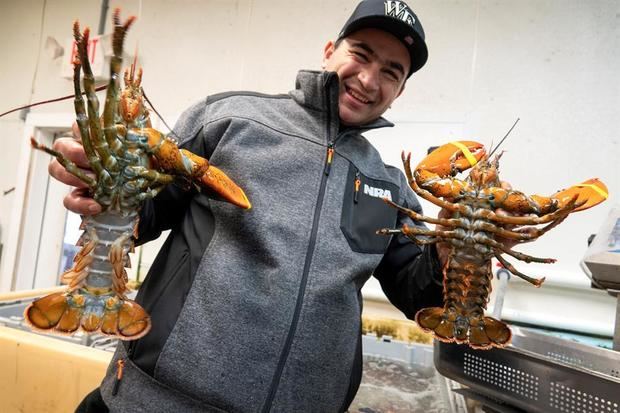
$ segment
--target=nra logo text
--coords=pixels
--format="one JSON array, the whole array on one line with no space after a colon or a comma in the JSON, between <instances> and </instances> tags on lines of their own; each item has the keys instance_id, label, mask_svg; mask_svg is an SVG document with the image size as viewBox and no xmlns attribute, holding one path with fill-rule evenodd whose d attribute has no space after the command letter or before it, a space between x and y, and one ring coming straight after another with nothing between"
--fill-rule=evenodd
<instances>
[{"instance_id":1,"label":"nra logo text","mask_svg":"<svg viewBox=\"0 0 620 413\"><path fill-rule=\"evenodd\" d=\"M364 194L374 197L381 198L386 198L392 201L392 198L390 190L379 188L372 187L366 184L364 184Z\"/></svg>"}]
</instances>

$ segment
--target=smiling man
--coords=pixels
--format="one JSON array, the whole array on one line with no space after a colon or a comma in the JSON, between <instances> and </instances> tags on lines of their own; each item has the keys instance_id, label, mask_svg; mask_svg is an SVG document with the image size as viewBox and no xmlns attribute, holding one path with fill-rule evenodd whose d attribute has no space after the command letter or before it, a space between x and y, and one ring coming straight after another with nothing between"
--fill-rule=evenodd
<instances>
[{"instance_id":1,"label":"smiling man","mask_svg":"<svg viewBox=\"0 0 620 413\"><path fill-rule=\"evenodd\" d=\"M410 209L422 210L400 169L384 165L378 152L361 134L365 131L394 125L380 117L404 90L406 80L426 63L427 53L422 27L416 15L403 1L365 0L358 5L336 40L325 45L322 71L299 71L295 90L285 95L267 95L250 92L231 92L208 97L186 110L174 130L183 147L209 159L243 187L254 207L246 212L203 193L185 192L171 185L142 207L137 242L145 243L169 228L171 233L148 273L136 299L152 316L152 331L137 341L120 343L102 385L85 399L77 411L222 412L346 412L360 385L362 361L360 323L362 306L361 287L374 274L390 300L411 319L419 308L442 305L441 268L434 245L423 250L400 235L391 238L375 234L380 228L419 225L382 201L385 196ZM96 214L98 205L78 188L65 198L66 207L81 214ZM58 139L53 147L84 167L88 167L82 147L74 140ZM50 174L66 183L75 183L59 163L50 164Z\"/></svg>"},{"instance_id":2,"label":"smiling man","mask_svg":"<svg viewBox=\"0 0 620 413\"><path fill-rule=\"evenodd\" d=\"M428 54L425 42L425 35L421 24L411 9L402 1L387 1L364 1L360 3L341 31L336 42L328 42L324 51L323 69L337 73L340 79L339 112L341 123L345 125L363 125L380 117L389 107L392 102L403 92L406 80L426 63Z\"/></svg>"},{"instance_id":3,"label":"smiling man","mask_svg":"<svg viewBox=\"0 0 620 413\"><path fill-rule=\"evenodd\" d=\"M362 125L370 122L380 117L403 91L409 68L409 55L405 46L392 35L382 30L369 28L357 31L335 43L329 42L325 48L323 68L338 73L340 83L339 98L339 114L341 123L347 126Z\"/></svg>"}]
</instances>

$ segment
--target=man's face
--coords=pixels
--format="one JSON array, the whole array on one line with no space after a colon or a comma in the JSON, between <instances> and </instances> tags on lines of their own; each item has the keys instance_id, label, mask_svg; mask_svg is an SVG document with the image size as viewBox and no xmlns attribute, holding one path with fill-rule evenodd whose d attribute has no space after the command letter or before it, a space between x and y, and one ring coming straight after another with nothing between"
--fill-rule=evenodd
<instances>
[{"instance_id":1,"label":"man's face","mask_svg":"<svg viewBox=\"0 0 620 413\"><path fill-rule=\"evenodd\" d=\"M409 53L403 44L394 36L386 32L376 29L362 29L345 37L336 49L334 42L328 42L324 50L323 69L338 73L340 85L339 96L339 114L341 122L345 125L354 126L366 124L380 117L389 107L394 100L402 93L410 65Z\"/></svg>"}]
</instances>

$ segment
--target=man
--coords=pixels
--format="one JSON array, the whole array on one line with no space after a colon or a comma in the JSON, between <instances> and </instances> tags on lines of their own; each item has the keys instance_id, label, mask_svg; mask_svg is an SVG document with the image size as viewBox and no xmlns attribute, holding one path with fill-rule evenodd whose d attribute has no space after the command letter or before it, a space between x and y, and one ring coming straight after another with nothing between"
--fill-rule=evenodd
<instances>
[{"instance_id":1,"label":"man","mask_svg":"<svg viewBox=\"0 0 620 413\"><path fill-rule=\"evenodd\" d=\"M209 159L243 187L254 207L248 212L206 196L170 187L142 208L138 242L143 243L158 236L165 229L172 229L136 299L151 314L153 330L138 341L120 345L100 389L86 398L77 411L100 411L104 405L112 411L215 411L334 412L346 410L358 389L361 376L360 289L373 272L391 301L411 319L419 308L441 305L440 265L434 245L423 250L401 236L391 238L375 235L377 229L415 223L382 201L382 196L419 212L420 206L401 171L383 164L379 154L360 133L367 130L393 125L380 117L403 91L407 78L426 64L427 54L423 29L415 14L402 1L362 0L335 41L325 46L322 72L300 71L295 90L286 95L271 96L245 92L210 96L187 110L174 129L181 146ZM66 207L81 214L97 213L100 207L78 189L65 198ZM54 147L85 167L84 153L75 141L60 140ZM51 174L66 183L77 184L56 161L50 167Z\"/></svg>"}]
</instances>

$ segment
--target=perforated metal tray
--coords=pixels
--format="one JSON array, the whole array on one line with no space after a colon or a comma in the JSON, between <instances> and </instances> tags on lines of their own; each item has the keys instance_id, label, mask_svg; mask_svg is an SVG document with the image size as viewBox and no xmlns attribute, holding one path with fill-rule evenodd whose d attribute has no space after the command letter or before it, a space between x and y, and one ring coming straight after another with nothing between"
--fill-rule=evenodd
<instances>
[{"instance_id":1,"label":"perforated metal tray","mask_svg":"<svg viewBox=\"0 0 620 413\"><path fill-rule=\"evenodd\" d=\"M443 375L468 387L470 391L480 395L495 412L514 412L516 408L528 412L550 413L554 412L605 413L620 413L620 352L589 346L523 329L512 327L514 334L512 344L504 349L474 350L467 346L435 342L434 360L437 370Z\"/></svg>"}]
</instances>

